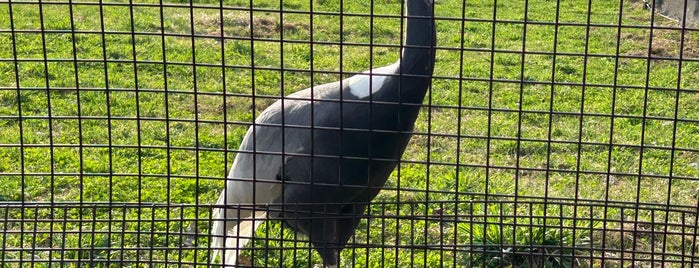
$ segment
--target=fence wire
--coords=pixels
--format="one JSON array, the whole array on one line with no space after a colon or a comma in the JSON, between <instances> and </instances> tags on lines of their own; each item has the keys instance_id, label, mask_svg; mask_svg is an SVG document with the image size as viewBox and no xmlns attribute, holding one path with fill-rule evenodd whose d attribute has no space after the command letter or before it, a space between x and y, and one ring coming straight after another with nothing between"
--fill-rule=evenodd
<instances>
[{"instance_id":1,"label":"fence wire","mask_svg":"<svg viewBox=\"0 0 699 268\"><path fill-rule=\"evenodd\" d=\"M652 1L439 0L434 7L437 29L437 59L432 81L406 151L377 198L359 215L360 225L340 257L340 267L695 267L699 232L699 28L657 15ZM49 266L213 266L210 231L216 202L247 129L267 106L291 93L396 62L404 45L404 4L399 1L328 0L318 1L227 0L223 1L5 1L0 6L0 267ZM304 238L274 219L264 223L238 260L241 266L286 267L312 267L323 261ZM294 210L297 203L269 209Z\"/></svg>"}]
</instances>

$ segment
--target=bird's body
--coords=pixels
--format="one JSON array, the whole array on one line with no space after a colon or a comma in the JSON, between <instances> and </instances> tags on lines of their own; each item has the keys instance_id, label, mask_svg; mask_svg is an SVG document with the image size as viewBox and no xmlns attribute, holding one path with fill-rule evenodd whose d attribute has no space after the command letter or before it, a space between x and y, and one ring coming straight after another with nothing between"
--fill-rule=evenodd
<instances>
[{"instance_id":1,"label":"bird's body","mask_svg":"<svg viewBox=\"0 0 699 268\"><path fill-rule=\"evenodd\" d=\"M311 243L320 254L326 266L337 266L339 252L353 234L367 205L378 193L397 164L409 141L423 99L430 84L434 61L436 40L431 0L408 0L408 21L406 39L400 62L357 75L337 82L321 85L294 93L276 102L262 112L244 137L225 186L217 204L267 205L270 209L269 215L249 209L219 209L215 211L212 246L216 252L223 248L222 260L227 265L235 265L239 248L245 245L259 224L268 217L281 220L297 232L308 236Z\"/></svg>"}]
</instances>

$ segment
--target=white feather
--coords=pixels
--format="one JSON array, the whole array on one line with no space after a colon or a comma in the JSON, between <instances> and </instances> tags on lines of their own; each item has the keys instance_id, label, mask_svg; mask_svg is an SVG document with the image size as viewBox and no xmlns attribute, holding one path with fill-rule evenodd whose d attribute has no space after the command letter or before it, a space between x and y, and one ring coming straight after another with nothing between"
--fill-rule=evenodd
<instances>
[{"instance_id":1,"label":"white feather","mask_svg":"<svg viewBox=\"0 0 699 268\"><path fill-rule=\"evenodd\" d=\"M221 258L220 263L225 260L226 267L234 267L237 263L237 258L240 250L245 247L248 242L253 236L256 230L266 218L266 211L256 211L252 209L233 208L229 209L217 208L213 214L213 221L211 246L213 250L212 263L220 254ZM239 153L236 158L229 174L226 186L217 201L217 205L245 205L258 204L263 205L273 202L281 193L281 184L273 180L252 179L249 173L251 169L246 165L252 154ZM247 134L243 141L244 145L249 136Z\"/></svg>"},{"instance_id":2,"label":"white feather","mask_svg":"<svg viewBox=\"0 0 699 268\"><path fill-rule=\"evenodd\" d=\"M386 66L378 68L355 75L349 78L349 82L350 92L355 96L359 98L365 98L379 91L385 82L386 78L393 74L396 74L400 66L400 61L396 62L396 63Z\"/></svg>"},{"instance_id":3,"label":"white feather","mask_svg":"<svg viewBox=\"0 0 699 268\"><path fill-rule=\"evenodd\" d=\"M212 261L219 255L221 255L220 263L224 263L225 258L225 267L234 267L237 263L237 259L240 250L245 247L248 242L253 236L256 230L266 219L266 211L256 211L244 209L228 209L226 214L222 213L222 209L217 209L214 213L214 217L212 245L213 250ZM225 191L221 195L217 203L222 204Z\"/></svg>"}]
</instances>

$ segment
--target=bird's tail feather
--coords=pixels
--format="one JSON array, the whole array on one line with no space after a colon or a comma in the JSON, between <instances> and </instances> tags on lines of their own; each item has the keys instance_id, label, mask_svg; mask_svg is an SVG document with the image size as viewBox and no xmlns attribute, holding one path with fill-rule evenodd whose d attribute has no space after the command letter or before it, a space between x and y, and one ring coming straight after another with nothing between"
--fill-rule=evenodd
<instances>
[{"instance_id":1,"label":"bird's tail feather","mask_svg":"<svg viewBox=\"0 0 699 268\"><path fill-rule=\"evenodd\" d=\"M226 267L232 267L236 265L239 252L248 242L253 236L256 230L266 218L266 211L255 211L248 209L230 209L216 208L213 216L214 222L212 228L212 237L211 246L213 250L213 254L210 261L213 263L220 254L221 258L220 263L224 263ZM216 204L223 205L224 197L223 193Z\"/></svg>"}]
</instances>

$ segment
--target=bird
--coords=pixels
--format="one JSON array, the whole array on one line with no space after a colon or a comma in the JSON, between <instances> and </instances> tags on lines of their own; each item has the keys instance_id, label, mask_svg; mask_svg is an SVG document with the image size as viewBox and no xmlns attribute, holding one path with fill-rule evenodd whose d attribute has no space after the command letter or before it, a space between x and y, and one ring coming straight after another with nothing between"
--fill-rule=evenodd
<instances>
[{"instance_id":1,"label":"bird","mask_svg":"<svg viewBox=\"0 0 699 268\"><path fill-rule=\"evenodd\" d=\"M406 22L405 38L399 59L390 65L365 71L339 81L310 87L277 100L259 114L244 136L226 180L225 186L213 210L211 235L212 263L221 255L220 262L225 266L236 266L239 252L248 242L258 227L266 220L279 220L295 232L306 236L312 247L320 254L324 267L338 267L340 252L354 234L366 208L377 195L398 163L410 140L423 100L431 86L436 50L436 30L433 0L405 0Z\"/></svg>"}]
</instances>

